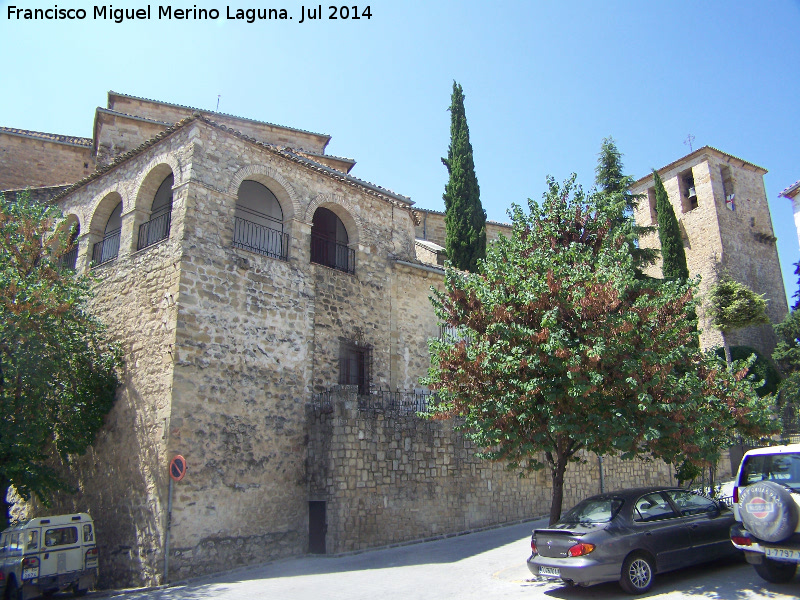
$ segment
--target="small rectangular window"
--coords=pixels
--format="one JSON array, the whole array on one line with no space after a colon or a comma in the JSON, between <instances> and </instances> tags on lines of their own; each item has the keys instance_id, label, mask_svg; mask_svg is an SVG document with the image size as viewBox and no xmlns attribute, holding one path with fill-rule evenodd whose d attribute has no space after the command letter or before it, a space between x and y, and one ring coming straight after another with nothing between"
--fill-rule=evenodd
<instances>
[{"instance_id":1,"label":"small rectangular window","mask_svg":"<svg viewBox=\"0 0 800 600\"><path fill-rule=\"evenodd\" d=\"M70 527L57 528L45 530L45 546L50 547L73 544L77 543L78 537L77 527L72 526Z\"/></svg>"},{"instance_id":2,"label":"small rectangular window","mask_svg":"<svg viewBox=\"0 0 800 600\"><path fill-rule=\"evenodd\" d=\"M365 396L369 391L369 348L360 346L347 342L342 342L340 347L339 368L339 385L353 385L358 386L358 393Z\"/></svg>"},{"instance_id":3,"label":"small rectangular window","mask_svg":"<svg viewBox=\"0 0 800 600\"><path fill-rule=\"evenodd\" d=\"M94 541L93 538L92 524L85 524L83 527L84 538L84 542L89 542Z\"/></svg>"},{"instance_id":4,"label":"small rectangular window","mask_svg":"<svg viewBox=\"0 0 800 600\"><path fill-rule=\"evenodd\" d=\"M733 211L735 210L735 196L733 179L730 167L727 165L720 165L720 171L723 189L723 193L725 200L725 207Z\"/></svg>"},{"instance_id":5,"label":"small rectangular window","mask_svg":"<svg viewBox=\"0 0 800 600\"><path fill-rule=\"evenodd\" d=\"M39 534L38 530L32 530L28 532L28 537L26 545L26 550L34 550L38 549L38 540Z\"/></svg>"},{"instance_id":6,"label":"small rectangular window","mask_svg":"<svg viewBox=\"0 0 800 600\"><path fill-rule=\"evenodd\" d=\"M681 202L682 212L686 213L698 207L698 201L693 174L691 168L679 174L679 187L681 194Z\"/></svg>"},{"instance_id":7,"label":"small rectangular window","mask_svg":"<svg viewBox=\"0 0 800 600\"><path fill-rule=\"evenodd\" d=\"M647 190L648 202L650 221L650 225L657 225L656 199L654 187L652 187Z\"/></svg>"}]
</instances>

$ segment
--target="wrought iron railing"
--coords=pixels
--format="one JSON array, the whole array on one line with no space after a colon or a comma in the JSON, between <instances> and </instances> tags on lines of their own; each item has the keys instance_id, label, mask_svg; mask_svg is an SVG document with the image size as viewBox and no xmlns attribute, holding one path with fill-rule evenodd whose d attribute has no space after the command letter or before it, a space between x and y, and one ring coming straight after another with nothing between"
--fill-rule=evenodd
<instances>
[{"instance_id":1,"label":"wrought iron railing","mask_svg":"<svg viewBox=\"0 0 800 600\"><path fill-rule=\"evenodd\" d=\"M311 262L322 265L352 274L355 272L355 251L344 244L339 243L317 235L312 235L311 240Z\"/></svg>"},{"instance_id":2,"label":"wrought iron railing","mask_svg":"<svg viewBox=\"0 0 800 600\"><path fill-rule=\"evenodd\" d=\"M78 245L74 244L71 249L66 252L59 257L58 262L58 267L71 270L76 270L77 257L78 253Z\"/></svg>"},{"instance_id":3,"label":"wrought iron railing","mask_svg":"<svg viewBox=\"0 0 800 600\"><path fill-rule=\"evenodd\" d=\"M117 258L119 250L120 240L120 235L121 231L118 230L105 236L101 241L94 244L92 254L92 261L95 266L109 262Z\"/></svg>"},{"instance_id":4,"label":"wrought iron railing","mask_svg":"<svg viewBox=\"0 0 800 600\"><path fill-rule=\"evenodd\" d=\"M349 393L357 400L358 411L377 412L392 412L396 414L411 416L426 412L431 405L433 393L427 390L403 391L395 391L379 389L372 389L366 394L357 394L357 386L345 386L353 389ZM334 400L348 394L343 388L334 388L324 392L313 394L311 406L314 410L331 413Z\"/></svg>"},{"instance_id":5,"label":"wrought iron railing","mask_svg":"<svg viewBox=\"0 0 800 600\"><path fill-rule=\"evenodd\" d=\"M283 260L287 260L288 254L289 238L288 234L261 224L246 220L235 216L233 243L234 247L240 248Z\"/></svg>"},{"instance_id":6,"label":"wrought iron railing","mask_svg":"<svg viewBox=\"0 0 800 600\"><path fill-rule=\"evenodd\" d=\"M171 211L162 214L142 224L139 229L138 236L137 251L145 248L169 237L171 224Z\"/></svg>"}]
</instances>

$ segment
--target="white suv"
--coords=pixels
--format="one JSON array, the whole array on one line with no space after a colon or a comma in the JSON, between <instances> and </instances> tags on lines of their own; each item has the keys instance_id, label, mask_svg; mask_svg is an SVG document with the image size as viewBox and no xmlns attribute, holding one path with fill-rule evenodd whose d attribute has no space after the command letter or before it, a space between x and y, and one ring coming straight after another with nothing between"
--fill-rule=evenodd
<instances>
[{"instance_id":1,"label":"white suv","mask_svg":"<svg viewBox=\"0 0 800 600\"><path fill-rule=\"evenodd\" d=\"M764 580L774 583L787 583L794 578L800 558L800 444L753 449L744 455L738 471L733 492L733 509L736 522L731 529L731 540L734 546L744 551L746 559Z\"/></svg>"}]
</instances>

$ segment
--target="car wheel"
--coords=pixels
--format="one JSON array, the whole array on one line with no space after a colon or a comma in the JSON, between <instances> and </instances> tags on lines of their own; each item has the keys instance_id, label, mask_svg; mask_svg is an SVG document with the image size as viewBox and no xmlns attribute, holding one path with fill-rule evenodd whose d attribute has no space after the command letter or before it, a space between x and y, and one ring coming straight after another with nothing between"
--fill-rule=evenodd
<instances>
[{"instance_id":1,"label":"car wheel","mask_svg":"<svg viewBox=\"0 0 800 600\"><path fill-rule=\"evenodd\" d=\"M784 563L764 558L762 563L754 565L756 571L761 578L768 582L780 584L789 582L794 578L797 567L797 563Z\"/></svg>"},{"instance_id":2,"label":"car wheel","mask_svg":"<svg viewBox=\"0 0 800 600\"><path fill-rule=\"evenodd\" d=\"M5 600L22 600L23 598L22 590L17 584L16 580L12 578L7 581L4 596Z\"/></svg>"},{"instance_id":3,"label":"car wheel","mask_svg":"<svg viewBox=\"0 0 800 600\"><path fill-rule=\"evenodd\" d=\"M80 588L76 583L76 585L73 589L73 595L76 597L80 597L84 596L88 593L88 589L86 588Z\"/></svg>"},{"instance_id":4,"label":"car wheel","mask_svg":"<svg viewBox=\"0 0 800 600\"><path fill-rule=\"evenodd\" d=\"M644 555L640 554L632 554L624 561L619 582L623 590L632 594L637 594L645 592L653 585L654 572L652 560Z\"/></svg>"}]
</instances>

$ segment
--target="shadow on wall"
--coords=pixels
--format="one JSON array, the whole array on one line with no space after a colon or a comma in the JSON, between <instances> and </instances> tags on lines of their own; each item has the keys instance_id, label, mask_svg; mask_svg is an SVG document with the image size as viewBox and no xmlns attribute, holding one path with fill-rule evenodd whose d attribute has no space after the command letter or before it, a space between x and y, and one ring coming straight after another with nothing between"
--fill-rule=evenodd
<instances>
[{"instance_id":1,"label":"shadow on wall","mask_svg":"<svg viewBox=\"0 0 800 600\"><path fill-rule=\"evenodd\" d=\"M126 364L123 387L103 429L99 433L93 448L61 467L70 470L64 478L78 490L75 494L61 493L54 497L51 508L45 509L38 505L33 506L35 514L54 513L89 512L95 523L100 564L98 589L158 585L163 574L163 556L161 549L164 540L163 523L159 517L163 504L159 492L168 488L166 466L160 466L158 449L146 433L157 424L144 422L155 411L146 406L132 380Z\"/></svg>"}]
</instances>

